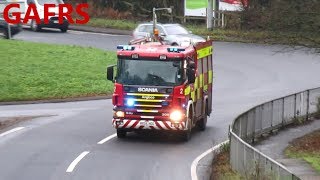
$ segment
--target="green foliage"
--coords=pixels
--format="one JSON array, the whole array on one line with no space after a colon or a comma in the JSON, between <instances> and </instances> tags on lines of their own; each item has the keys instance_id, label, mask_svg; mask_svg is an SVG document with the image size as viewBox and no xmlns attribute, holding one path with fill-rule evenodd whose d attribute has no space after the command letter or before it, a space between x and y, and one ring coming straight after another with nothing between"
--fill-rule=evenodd
<instances>
[{"instance_id":1,"label":"green foliage","mask_svg":"<svg viewBox=\"0 0 320 180\"><path fill-rule=\"evenodd\" d=\"M291 158L297 158L302 159L309 163L314 169L320 173L320 155L319 153L307 152L301 152L293 150L289 148L290 149L286 149L285 152L286 156L290 157Z\"/></svg>"},{"instance_id":2,"label":"green foliage","mask_svg":"<svg viewBox=\"0 0 320 180\"><path fill-rule=\"evenodd\" d=\"M119 20L109 19L95 18L91 18L88 24L90 26L97 27L112 28L126 30L132 30L137 27L138 24L133 21Z\"/></svg>"},{"instance_id":3,"label":"green foliage","mask_svg":"<svg viewBox=\"0 0 320 180\"><path fill-rule=\"evenodd\" d=\"M106 52L98 49L61 45L52 45L36 43L16 41L0 40L0 90L0 101L9 101L32 100L58 98L76 97L83 96L103 95L110 94L114 88L112 82L107 82L106 77L105 70L108 65L115 63L116 57L115 52Z\"/></svg>"},{"instance_id":4,"label":"green foliage","mask_svg":"<svg viewBox=\"0 0 320 180\"><path fill-rule=\"evenodd\" d=\"M320 1L305 1L301 2L300 0L263 0L265 1L257 0L250 0L248 6L245 7L242 15L243 28L253 28L255 29L260 28L278 31L288 31L301 32L301 31L318 32L319 34L320 22Z\"/></svg>"}]
</instances>

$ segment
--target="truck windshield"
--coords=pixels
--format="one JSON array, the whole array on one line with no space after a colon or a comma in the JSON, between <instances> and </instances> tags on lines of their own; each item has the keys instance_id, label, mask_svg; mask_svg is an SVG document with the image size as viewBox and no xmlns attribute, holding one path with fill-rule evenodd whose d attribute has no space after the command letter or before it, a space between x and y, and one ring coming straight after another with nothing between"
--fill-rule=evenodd
<instances>
[{"instance_id":1,"label":"truck windshield","mask_svg":"<svg viewBox=\"0 0 320 180\"><path fill-rule=\"evenodd\" d=\"M38 3L43 6L45 5L43 4L53 4L58 5L63 3L62 0L38 0Z\"/></svg>"},{"instance_id":2,"label":"truck windshield","mask_svg":"<svg viewBox=\"0 0 320 180\"><path fill-rule=\"evenodd\" d=\"M183 70L182 61L167 61L145 60L135 60L121 59L118 61L117 78L117 82L122 84L129 85L139 85L162 86L173 86L182 84L183 80Z\"/></svg>"}]
</instances>

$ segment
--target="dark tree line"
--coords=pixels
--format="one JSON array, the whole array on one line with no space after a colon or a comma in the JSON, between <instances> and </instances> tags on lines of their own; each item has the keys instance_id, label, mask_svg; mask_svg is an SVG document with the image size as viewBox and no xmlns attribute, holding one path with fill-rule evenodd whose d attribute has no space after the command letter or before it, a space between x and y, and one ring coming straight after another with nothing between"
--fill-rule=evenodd
<instances>
[{"instance_id":1,"label":"dark tree line","mask_svg":"<svg viewBox=\"0 0 320 180\"><path fill-rule=\"evenodd\" d=\"M130 12L130 13L133 17L140 18L150 17L152 15L151 12L153 7L168 7L172 6L174 7L173 12L175 15L183 15L184 5L184 0L66 0L73 3L77 2L88 3L92 4L93 8L100 10L107 8L110 8L118 12Z\"/></svg>"},{"instance_id":2,"label":"dark tree line","mask_svg":"<svg viewBox=\"0 0 320 180\"><path fill-rule=\"evenodd\" d=\"M246 29L258 29L278 31L302 31L319 32L320 26L320 0L310 0L306 1L298 0L239 0L246 4L244 11L240 13L240 27ZM127 15L133 19L138 18L136 19L150 18L152 14L151 11L153 7L167 7L174 6L173 14L176 16L183 16L184 6L184 0L65 0L68 2L83 2L90 3L93 12L106 11L105 9L112 10L116 12L128 12ZM97 13L93 15L100 15Z\"/></svg>"}]
</instances>

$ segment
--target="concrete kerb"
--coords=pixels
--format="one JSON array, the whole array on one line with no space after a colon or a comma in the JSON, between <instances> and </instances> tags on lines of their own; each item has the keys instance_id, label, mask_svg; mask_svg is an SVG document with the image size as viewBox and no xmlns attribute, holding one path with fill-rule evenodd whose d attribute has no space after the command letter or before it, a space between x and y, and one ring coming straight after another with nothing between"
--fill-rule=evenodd
<instances>
[{"instance_id":1,"label":"concrete kerb","mask_svg":"<svg viewBox=\"0 0 320 180\"><path fill-rule=\"evenodd\" d=\"M198 180L197 169L197 167L200 161L205 157L211 153L213 153L213 156L215 156L215 155L220 153L221 149L224 145L229 143L229 140L227 140L209 149L200 155L192 162L191 169L191 179L194 180Z\"/></svg>"}]
</instances>

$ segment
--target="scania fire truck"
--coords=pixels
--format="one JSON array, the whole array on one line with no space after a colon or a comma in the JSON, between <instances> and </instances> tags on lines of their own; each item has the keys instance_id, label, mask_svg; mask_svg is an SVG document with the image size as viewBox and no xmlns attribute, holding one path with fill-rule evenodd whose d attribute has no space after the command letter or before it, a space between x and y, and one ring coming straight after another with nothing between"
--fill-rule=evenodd
<instances>
[{"instance_id":1,"label":"scania fire truck","mask_svg":"<svg viewBox=\"0 0 320 180\"><path fill-rule=\"evenodd\" d=\"M117 129L117 138L122 138L126 137L127 132L133 131L146 130L173 132L174 131L185 140L189 140L191 135L192 128L197 127L201 130L205 130L208 117L212 110L213 59L212 52L213 54L212 40L195 44L175 46L166 45L161 42L152 42L142 41L128 45L121 45L117 46L117 56L118 58L117 65L107 67L107 79L114 82L114 90L112 102L114 104L112 125Z\"/></svg>"}]
</instances>

